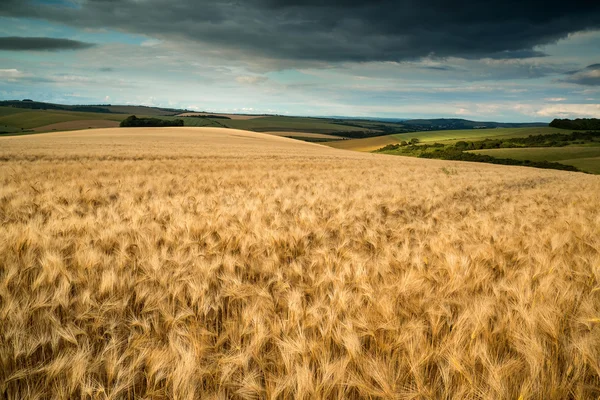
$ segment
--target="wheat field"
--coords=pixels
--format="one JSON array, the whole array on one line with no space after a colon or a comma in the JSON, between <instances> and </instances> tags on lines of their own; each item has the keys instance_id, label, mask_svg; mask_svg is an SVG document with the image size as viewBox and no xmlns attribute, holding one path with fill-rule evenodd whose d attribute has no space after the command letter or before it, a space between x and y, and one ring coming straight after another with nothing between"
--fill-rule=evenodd
<instances>
[{"instance_id":1,"label":"wheat field","mask_svg":"<svg viewBox=\"0 0 600 400\"><path fill-rule=\"evenodd\" d=\"M253 132L195 128L159 128L151 129L111 129L0 138L0 399L289 399L595 399L600 397L600 177L579 173L357 153Z\"/></svg>"}]
</instances>

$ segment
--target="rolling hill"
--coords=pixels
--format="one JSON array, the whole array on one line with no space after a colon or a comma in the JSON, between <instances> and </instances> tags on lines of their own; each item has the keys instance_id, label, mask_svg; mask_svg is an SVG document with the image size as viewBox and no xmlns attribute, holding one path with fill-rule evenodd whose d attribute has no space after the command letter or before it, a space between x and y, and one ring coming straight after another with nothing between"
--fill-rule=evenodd
<instances>
[{"instance_id":1,"label":"rolling hill","mask_svg":"<svg viewBox=\"0 0 600 400\"><path fill-rule=\"evenodd\" d=\"M107 127L109 123L100 121L120 121L131 115L142 117L154 117L166 119L183 119L186 126L190 126L241 129L262 132L277 132L281 134L287 132L286 136L314 140L313 134L326 134L336 136L340 139L377 137L392 134L439 129L464 129L504 127L527 127L538 126L544 124L510 124L491 122L478 122L460 119L402 120L375 118L371 119L343 118L322 118L269 115L226 114L197 112L168 108L122 105L66 105L28 101L0 101L0 116L7 114L20 114L4 121L0 120L0 134L23 133L33 130L40 132L59 130L54 124L59 124L60 129L73 129ZM34 118L33 114L23 114L32 111L39 113Z\"/></svg>"}]
</instances>

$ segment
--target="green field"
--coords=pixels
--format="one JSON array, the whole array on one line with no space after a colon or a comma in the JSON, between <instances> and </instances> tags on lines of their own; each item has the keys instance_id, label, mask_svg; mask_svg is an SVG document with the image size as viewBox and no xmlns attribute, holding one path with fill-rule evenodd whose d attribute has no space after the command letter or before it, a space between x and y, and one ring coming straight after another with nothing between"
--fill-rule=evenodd
<instances>
[{"instance_id":1,"label":"green field","mask_svg":"<svg viewBox=\"0 0 600 400\"><path fill-rule=\"evenodd\" d=\"M576 167L583 171L596 174L600 174L600 157L593 158L582 158L565 160L561 160L560 163L565 164L571 165Z\"/></svg>"},{"instance_id":2,"label":"green field","mask_svg":"<svg viewBox=\"0 0 600 400\"><path fill-rule=\"evenodd\" d=\"M478 140L493 139L513 137L525 137L531 135L537 135L555 133L566 133L571 131L556 128L546 127L528 127L526 128L506 128L484 129L451 130L415 132L389 135L370 138L345 140L326 144L332 147L358 151L373 151L390 144L395 144L415 138L425 143L430 142L438 142L447 144L461 140L469 140L474 141Z\"/></svg>"},{"instance_id":3,"label":"green field","mask_svg":"<svg viewBox=\"0 0 600 400\"><path fill-rule=\"evenodd\" d=\"M600 173L600 146L569 146L565 147L520 148L476 150L470 152L479 154L483 154L498 158L507 158L521 160L558 162L565 164L574 166L584 171L594 173Z\"/></svg>"},{"instance_id":4,"label":"green field","mask_svg":"<svg viewBox=\"0 0 600 400\"><path fill-rule=\"evenodd\" d=\"M126 114L130 115L134 114L140 116L142 115L147 116L170 116L178 114L180 112L173 110L160 108L156 107L136 106L120 106L109 106L103 107L108 109L111 113Z\"/></svg>"},{"instance_id":5,"label":"green field","mask_svg":"<svg viewBox=\"0 0 600 400\"><path fill-rule=\"evenodd\" d=\"M30 110L17 108L9 107L0 107L0 117L22 113L35 111L34 110Z\"/></svg>"}]
</instances>

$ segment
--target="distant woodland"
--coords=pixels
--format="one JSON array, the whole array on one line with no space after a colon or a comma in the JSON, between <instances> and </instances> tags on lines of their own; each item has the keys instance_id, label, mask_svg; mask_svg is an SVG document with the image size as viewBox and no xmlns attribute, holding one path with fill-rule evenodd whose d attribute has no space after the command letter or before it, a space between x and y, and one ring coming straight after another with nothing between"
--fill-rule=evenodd
<instances>
[{"instance_id":1,"label":"distant woodland","mask_svg":"<svg viewBox=\"0 0 600 400\"><path fill-rule=\"evenodd\" d=\"M567 119L555 119L548 125L551 127L566 129L579 130L600 130L600 119L592 118L585 118L581 119L573 119L575 120Z\"/></svg>"},{"instance_id":2,"label":"distant woodland","mask_svg":"<svg viewBox=\"0 0 600 400\"><path fill-rule=\"evenodd\" d=\"M180 119L170 120L154 118L138 118L134 115L127 118L120 123L120 127L165 127L180 126L184 126L184 121Z\"/></svg>"}]
</instances>

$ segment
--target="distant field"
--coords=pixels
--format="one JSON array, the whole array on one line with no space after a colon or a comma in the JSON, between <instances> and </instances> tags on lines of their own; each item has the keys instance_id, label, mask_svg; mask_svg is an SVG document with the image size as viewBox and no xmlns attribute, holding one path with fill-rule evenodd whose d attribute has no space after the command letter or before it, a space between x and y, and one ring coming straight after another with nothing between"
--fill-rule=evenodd
<instances>
[{"instance_id":1,"label":"distant field","mask_svg":"<svg viewBox=\"0 0 600 400\"><path fill-rule=\"evenodd\" d=\"M228 128L249 130L259 132L286 132L290 134L285 136L303 136L308 137L312 134L323 134L352 131L361 132L374 130L365 127L351 126L330 122L324 119L293 117L282 117L230 116L235 119L219 119L167 116L161 115L161 111L152 108L123 106L124 107L108 107L114 111L123 111L128 113L123 114L95 113L55 110L34 110L6 107L0 107L0 131L17 132L21 130L50 131L61 127L66 130L81 128L94 127L110 127L99 124L90 124L82 121L96 121L103 120L120 122L129 115L135 114L139 117L150 116L159 117L165 119L183 119L186 126L197 127ZM331 139L340 139L333 135ZM62 124L57 128L55 124Z\"/></svg>"},{"instance_id":2,"label":"distant field","mask_svg":"<svg viewBox=\"0 0 600 400\"><path fill-rule=\"evenodd\" d=\"M554 133L561 133L570 132L562 129L546 127L508 128L484 129L452 130L416 132L390 135L363 139L356 139L332 143L328 143L329 146L336 148L359 151L373 151L389 144L397 144L404 140L408 141L413 138L417 138L422 142L444 142L448 143L461 140L476 140L493 139L505 137L518 137Z\"/></svg>"},{"instance_id":3,"label":"distant field","mask_svg":"<svg viewBox=\"0 0 600 400\"><path fill-rule=\"evenodd\" d=\"M559 162L565 164L572 165L586 172L600 173L600 146L588 146L584 147L574 146L566 147L530 148L487 149L489 150L476 150L471 152L479 154L484 154L498 158L506 158L522 160Z\"/></svg>"},{"instance_id":4,"label":"distant field","mask_svg":"<svg viewBox=\"0 0 600 400\"><path fill-rule=\"evenodd\" d=\"M342 120L299 117L273 116L259 116L224 114L213 114L227 116L233 119L185 117L191 114L199 115L203 113L184 113L177 117L173 112L150 107L134 106L105 106L113 112L120 112L123 114L79 112L75 111L26 109L13 107L0 107L0 131L18 133L22 130L29 130L34 129L38 131L55 129L54 124L78 121L96 121L100 120L121 121L131 114L140 117L156 117L164 119L183 119L185 126L197 127L242 129L258 132L289 132L291 137L293 133L303 134L305 133L320 134L342 133L337 139L343 137L343 132L352 132L372 134L381 134L385 131L400 129L397 124L372 121ZM67 129L94 127L104 127L100 125L94 126L82 123L74 128L65 125Z\"/></svg>"},{"instance_id":5,"label":"distant field","mask_svg":"<svg viewBox=\"0 0 600 400\"><path fill-rule=\"evenodd\" d=\"M0 107L0 130L5 126L21 129L31 129L54 124L74 121L87 120L99 120L120 121L124 119L127 115L103 113L94 113L67 111L47 110L33 110L19 109L7 107Z\"/></svg>"},{"instance_id":6,"label":"distant field","mask_svg":"<svg viewBox=\"0 0 600 400\"><path fill-rule=\"evenodd\" d=\"M8 116L10 115L22 113L31 112L35 111L36 110L31 110L18 108L8 107L0 107L0 117Z\"/></svg>"},{"instance_id":7,"label":"distant field","mask_svg":"<svg viewBox=\"0 0 600 400\"><path fill-rule=\"evenodd\" d=\"M222 116L227 117L233 120L247 120L259 118L263 118L266 116L256 115L231 114L214 113L196 112L189 112L185 113L182 113L175 116L180 117L189 117L200 116L211 115Z\"/></svg>"},{"instance_id":8,"label":"distant field","mask_svg":"<svg viewBox=\"0 0 600 400\"><path fill-rule=\"evenodd\" d=\"M600 175L404 157L339 150L267 134L227 129L179 127L84 130L0 138L0 400L59 399L300 399L527 400L598 399L600 387Z\"/></svg>"},{"instance_id":9,"label":"distant field","mask_svg":"<svg viewBox=\"0 0 600 400\"><path fill-rule=\"evenodd\" d=\"M227 126L233 128L250 130L260 132L278 131L297 132L307 132L327 134L328 133L344 131L364 131L364 128L330 123L323 120L311 118L287 117L267 117L263 118L243 121L238 120L226 121Z\"/></svg>"},{"instance_id":10,"label":"distant field","mask_svg":"<svg viewBox=\"0 0 600 400\"><path fill-rule=\"evenodd\" d=\"M170 116L175 115L178 113L177 111L167 110L155 107L135 106L122 106L117 105L115 106L109 106L103 107L109 110L113 113L132 115L134 114L138 116Z\"/></svg>"},{"instance_id":11,"label":"distant field","mask_svg":"<svg viewBox=\"0 0 600 400\"><path fill-rule=\"evenodd\" d=\"M591 173L600 174L600 157L594 157L590 158L579 158L573 159L561 160L560 163L571 165L576 167L583 171L589 172Z\"/></svg>"},{"instance_id":12,"label":"distant field","mask_svg":"<svg viewBox=\"0 0 600 400\"><path fill-rule=\"evenodd\" d=\"M306 132L324 134L335 132L356 131L358 132L368 130L363 127L350 126L332 123L322 119L297 117L290 117L275 116L271 117L267 117L248 119L234 119L230 120L224 119L197 118L187 117L167 117L167 119L172 119L179 118L183 119L186 126L207 127L222 127L247 130L259 132Z\"/></svg>"}]
</instances>

